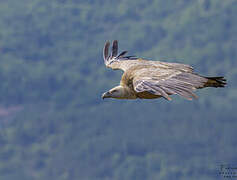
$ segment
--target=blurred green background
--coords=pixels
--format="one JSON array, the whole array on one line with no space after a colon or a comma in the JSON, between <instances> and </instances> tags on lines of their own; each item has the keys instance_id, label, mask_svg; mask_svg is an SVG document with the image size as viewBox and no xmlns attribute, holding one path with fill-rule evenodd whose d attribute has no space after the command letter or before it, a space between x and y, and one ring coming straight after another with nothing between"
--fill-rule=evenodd
<instances>
[{"instance_id":1,"label":"blurred green background","mask_svg":"<svg viewBox=\"0 0 237 180\"><path fill-rule=\"evenodd\" d=\"M89 0L0 0L0 180L132 180L197 180L214 180L224 178L219 174L220 164L237 164L237 114L236 110L237 98L237 0L129 0L116 1L100 0L95 1ZM119 41L120 51L128 50L129 54L148 59L191 64L199 74L210 76L225 76L229 82L226 88L209 88L198 91L199 99L190 102L175 95L170 103L164 99L150 100L125 100L101 99L101 94L119 83L122 72L104 68L102 52L105 41L115 39Z\"/></svg>"}]
</instances>

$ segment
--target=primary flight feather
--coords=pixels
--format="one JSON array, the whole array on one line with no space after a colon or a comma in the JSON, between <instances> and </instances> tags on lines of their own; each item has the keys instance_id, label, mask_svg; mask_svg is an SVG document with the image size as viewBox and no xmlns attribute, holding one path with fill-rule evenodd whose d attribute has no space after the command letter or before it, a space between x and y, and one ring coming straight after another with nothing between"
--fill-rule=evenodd
<instances>
[{"instance_id":1,"label":"primary flight feather","mask_svg":"<svg viewBox=\"0 0 237 180\"><path fill-rule=\"evenodd\" d=\"M128 51L124 51L118 54L118 41L114 39L112 46L112 51L109 55L109 49L110 43L107 41L105 44L103 51L104 62L107 68L111 68L114 70L120 69L124 71L119 85L106 92L102 96L102 98L131 99L141 98L142 99L151 99L158 98L162 97L168 100L172 100L171 99L170 95L176 94L181 96L188 100L192 100L192 98L198 98L193 92L194 90L203 88L208 87L224 87L226 84L226 80L222 77L207 77L201 76L193 72L193 68L188 65L177 63L170 63L158 61L154 61L146 60L132 56L124 56Z\"/></svg>"}]
</instances>

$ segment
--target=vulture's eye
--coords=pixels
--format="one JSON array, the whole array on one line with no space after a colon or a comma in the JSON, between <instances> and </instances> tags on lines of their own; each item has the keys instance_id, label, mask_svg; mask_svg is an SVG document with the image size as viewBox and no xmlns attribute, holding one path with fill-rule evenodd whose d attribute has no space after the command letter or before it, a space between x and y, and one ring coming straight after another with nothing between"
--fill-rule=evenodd
<instances>
[{"instance_id":1,"label":"vulture's eye","mask_svg":"<svg viewBox=\"0 0 237 180\"><path fill-rule=\"evenodd\" d=\"M113 93L117 92L117 90L113 90L113 91L110 92Z\"/></svg>"}]
</instances>

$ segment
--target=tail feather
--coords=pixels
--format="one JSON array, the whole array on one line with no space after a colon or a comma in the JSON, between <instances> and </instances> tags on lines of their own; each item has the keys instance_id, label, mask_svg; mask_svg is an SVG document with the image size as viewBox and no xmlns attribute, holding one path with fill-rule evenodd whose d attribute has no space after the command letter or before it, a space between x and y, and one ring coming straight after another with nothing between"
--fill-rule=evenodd
<instances>
[{"instance_id":1,"label":"tail feather","mask_svg":"<svg viewBox=\"0 0 237 180\"><path fill-rule=\"evenodd\" d=\"M204 85L204 87L217 87L215 88L220 87L225 87L226 85L226 79L223 77L204 77L208 80L207 81Z\"/></svg>"}]
</instances>

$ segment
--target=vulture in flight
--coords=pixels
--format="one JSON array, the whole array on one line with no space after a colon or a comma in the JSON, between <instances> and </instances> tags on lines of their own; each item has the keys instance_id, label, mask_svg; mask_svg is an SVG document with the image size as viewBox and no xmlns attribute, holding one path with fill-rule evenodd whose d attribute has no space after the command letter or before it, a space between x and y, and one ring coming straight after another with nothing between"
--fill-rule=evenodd
<instances>
[{"instance_id":1,"label":"vulture in flight","mask_svg":"<svg viewBox=\"0 0 237 180\"><path fill-rule=\"evenodd\" d=\"M193 71L193 68L189 65L177 63L170 63L158 61L154 61L146 60L132 56L124 56L128 51L124 51L118 54L118 41L114 39L112 46L112 51L109 56L109 49L110 43L107 41L104 46L103 53L104 62L107 68L111 68L115 70L119 69L124 71L119 85L111 89L103 94L101 98L132 99L140 98L143 99L151 99L163 97L167 100L171 100L170 95L176 94L189 100L192 100L192 98L197 98L193 91L197 89L208 87L224 87L226 84L226 79L223 77L207 77L199 75Z\"/></svg>"}]
</instances>

